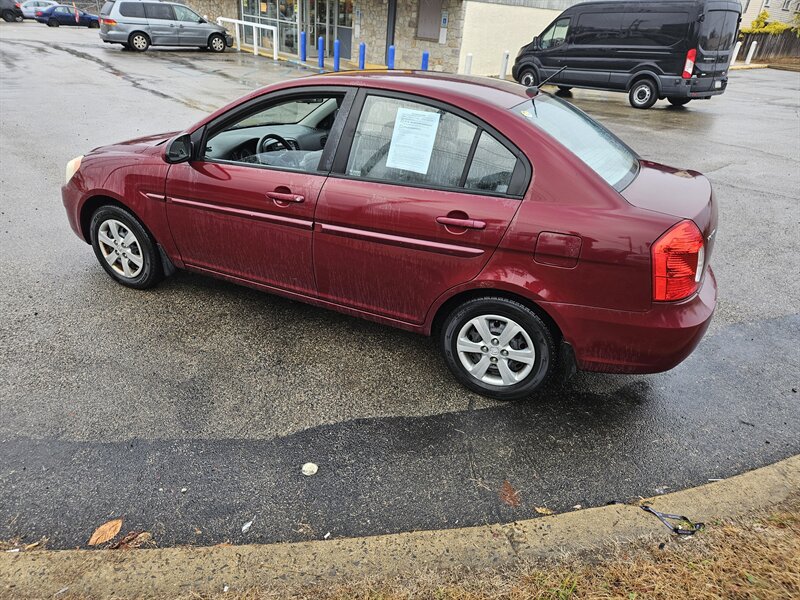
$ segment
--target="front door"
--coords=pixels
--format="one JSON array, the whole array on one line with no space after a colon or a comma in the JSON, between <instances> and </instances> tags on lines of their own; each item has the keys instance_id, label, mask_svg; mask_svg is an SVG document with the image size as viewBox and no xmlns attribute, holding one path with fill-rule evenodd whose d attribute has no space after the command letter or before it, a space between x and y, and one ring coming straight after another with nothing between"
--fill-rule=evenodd
<instances>
[{"instance_id":1,"label":"front door","mask_svg":"<svg viewBox=\"0 0 800 600\"><path fill-rule=\"evenodd\" d=\"M517 210L525 186L511 182L520 160L514 150L456 110L433 105L413 96L380 94L365 95L359 117L355 108L346 129L356 128L351 140L342 139L333 170L320 195L315 221L314 258L319 296L333 302L408 323L422 323L431 305L445 291L477 276L494 251Z\"/></svg>"},{"instance_id":2,"label":"front door","mask_svg":"<svg viewBox=\"0 0 800 600\"><path fill-rule=\"evenodd\" d=\"M333 124L345 94L316 91L298 91L272 100L267 99L232 116L223 116L208 128L203 149L197 160L171 166L167 182L167 213L171 230L182 259L187 267L303 294L314 294L315 288L311 249L314 211L319 193L326 178L326 170L320 167Z\"/></svg>"},{"instance_id":3,"label":"front door","mask_svg":"<svg viewBox=\"0 0 800 600\"><path fill-rule=\"evenodd\" d=\"M558 83L561 79L561 75L555 75L564 64L563 57L566 38L569 28L570 18L566 17L556 21L546 30L541 35L538 40L538 51L537 56L540 61L542 69L541 80L552 77L549 83Z\"/></svg>"}]
</instances>

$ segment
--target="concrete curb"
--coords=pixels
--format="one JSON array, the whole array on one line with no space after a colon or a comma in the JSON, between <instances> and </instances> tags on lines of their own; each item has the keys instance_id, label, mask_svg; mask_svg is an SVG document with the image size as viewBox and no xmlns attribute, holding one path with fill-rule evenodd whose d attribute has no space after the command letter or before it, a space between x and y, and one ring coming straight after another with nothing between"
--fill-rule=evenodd
<instances>
[{"instance_id":1,"label":"concrete curb","mask_svg":"<svg viewBox=\"0 0 800 600\"><path fill-rule=\"evenodd\" d=\"M743 70L760 69L768 68L770 66L767 64L743 64L739 65L734 65L729 67L729 71L739 70Z\"/></svg>"},{"instance_id":2,"label":"concrete curb","mask_svg":"<svg viewBox=\"0 0 800 600\"><path fill-rule=\"evenodd\" d=\"M98 598L171 597L188 594L220 593L227 584L232 591L256 587L277 588L359 579L364 577L413 574L421 569L480 568L499 566L521 560L533 561L558 557L567 552L584 552L601 549L609 543L618 543L655 535L667 538L671 535L654 516L627 505L612 505L501 525L286 544L120 551L95 551L83 550L24 552L0 555L0 597L27 598L50 597L67 587L57 598L81 597ZM657 510L687 515L692 520L710 522L716 518L734 517L778 504L800 492L800 455L726 480L654 498L651 506Z\"/></svg>"}]
</instances>

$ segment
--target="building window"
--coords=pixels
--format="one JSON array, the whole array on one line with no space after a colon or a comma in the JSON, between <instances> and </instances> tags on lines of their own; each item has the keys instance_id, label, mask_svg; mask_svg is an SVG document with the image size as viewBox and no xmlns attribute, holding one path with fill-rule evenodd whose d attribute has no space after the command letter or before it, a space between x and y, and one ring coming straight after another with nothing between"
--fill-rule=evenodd
<instances>
[{"instance_id":1,"label":"building window","mask_svg":"<svg viewBox=\"0 0 800 600\"><path fill-rule=\"evenodd\" d=\"M784 0L782 8L782 10L786 10L788 11L790 7L791 0Z\"/></svg>"},{"instance_id":2,"label":"building window","mask_svg":"<svg viewBox=\"0 0 800 600\"><path fill-rule=\"evenodd\" d=\"M768 8L770 5L770 0L764 0L763 8Z\"/></svg>"},{"instance_id":3,"label":"building window","mask_svg":"<svg viewBox=\"0 0 800 600\"><path fill-rule=\"evenodd\" d=\"M417 31L416 37L420 39L438 41L440 26L443 0L419 0L418 12Z\"/></svg>"}]
</instances>

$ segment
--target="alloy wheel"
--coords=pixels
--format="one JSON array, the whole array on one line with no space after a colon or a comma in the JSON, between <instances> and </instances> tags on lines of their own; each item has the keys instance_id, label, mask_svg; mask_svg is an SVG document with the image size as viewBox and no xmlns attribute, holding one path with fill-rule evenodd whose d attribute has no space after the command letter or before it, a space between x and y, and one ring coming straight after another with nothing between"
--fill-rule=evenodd
<instances>
[{"instance_id":1,"label":"alloy wheel","mask_svg":"<svg viewBox=\"0 0 800 600\"><path fill-rule=\"evenodd\" d=\"M219 52L223 51L225 47L225 43L223 39L219 36L214 36L211 40L211 47L213 51Z\"/></svg>"},{"instance_id":2,"label":"alloy wheel","mask_svg":"<svg viewBox=\"0 0 800 600\"><path fill-rule=\"evenodd\" d=\"M102 222L98 230L97 239L100 250L107 263L118 275L130 279L137 277L141 272L144 266L144 259L139 241L131 230L123 223L115 219L108 219Z\"/></svg>"}]
</instances>

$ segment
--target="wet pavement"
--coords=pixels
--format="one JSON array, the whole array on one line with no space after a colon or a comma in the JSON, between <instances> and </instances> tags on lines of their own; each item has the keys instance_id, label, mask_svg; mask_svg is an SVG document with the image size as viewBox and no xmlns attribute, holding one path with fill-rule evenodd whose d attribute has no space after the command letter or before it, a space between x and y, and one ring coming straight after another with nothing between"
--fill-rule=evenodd
<instances>
[{"instance_id":1,"label":"wet pavement","mask_svg":"<svg viewBox=\"0 0 800 600\"><path fill-rule=\"evenodd\" d=\"M636 377L582 374L534 402L502 405L469 393L452 380L431 340L195 275L180 273L151 292L135 292L112 283L67 224L59 194L65 161L93 147L143 134L185 128L208 112L261 85L305 72L246 54L161 49L138 54L102 44L93 31L0 22L0 532L0 538L48 536L51 547L83 546L95 527L109 518L125 516L124 530L151 530L159 544L286 541L471 525L538 516L535 506L561 511L672 491L761 466L800 452L800 314L800 281L797 276L800 162L800 74L769 70L733 72L727 94L675 110L662 101L649 111L631 110L624 95L575 90L572 100L616 132L645 158L704 171L713 182L720 205L720 226L712 263L720 285L720 306L707 336L690 359L669 373ZM521 504L513 509L497 497L505 480L520 492ZM318 475L303 477L299 467L308 461L319 464ZM252 528L244 535L240 526L255 517Z\"/></svg>"}]
</instances>

